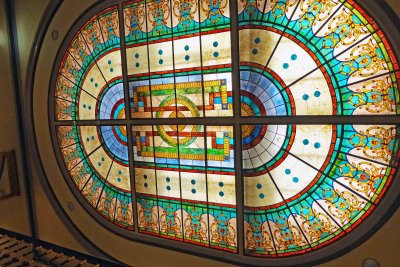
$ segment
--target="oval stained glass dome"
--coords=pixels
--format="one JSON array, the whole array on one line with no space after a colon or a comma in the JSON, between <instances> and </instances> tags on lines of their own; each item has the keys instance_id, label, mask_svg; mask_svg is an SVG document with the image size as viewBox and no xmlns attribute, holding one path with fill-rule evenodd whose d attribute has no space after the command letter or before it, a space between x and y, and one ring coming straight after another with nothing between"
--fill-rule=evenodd
<instances>
[{"instance_id":1,"label":"oval stained glass dome","mask_svg":"<svg viewBox=\"0 0 400 267\"><path fill-rule=\"evenodd\" d=\"M397 116L399 109L399 72L397 59L385 35L371 17L356 2L339 0L320 1L286 0L237 1L193 1L150 0L146 1L121 1L104 9L95 5L90 11L91 17L78 20L64 41L55 64L50 105L53 112L50 117L57 156L67 182L90 214L107 227L129 237L137 235L151 235L199 246L245 256L281 258L314 252L352 234L376 209L386 194L397 194L391 186L397 170L399 149L398 126L387 119L380 124L368 123L368 118Z\"/></svg>"}]
</instances>

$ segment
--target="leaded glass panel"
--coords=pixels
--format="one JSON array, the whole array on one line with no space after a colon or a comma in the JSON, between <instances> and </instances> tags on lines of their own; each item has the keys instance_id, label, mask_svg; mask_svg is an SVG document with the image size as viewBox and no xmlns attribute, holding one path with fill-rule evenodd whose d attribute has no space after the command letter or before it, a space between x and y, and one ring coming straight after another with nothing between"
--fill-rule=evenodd
<instances>
[{"instance_id":1,"label":"leaded glass panel","mask_svg":"<svg viewBox=\"0 0 400 267\"><path fill-rule=\"evenodd\" d=\"M50 119L58 157L67 181L92 215L108 227L130 237L149 235L184 243L245 256L282 258L316 251L349 235L373 213L387 193L396 194L391 187L398 167L399 149L399 70L396 55L385 34L365 11L353 0L306 1L302 0L248 0L240 1L218 0L136 0L114 2L90 18L80 20L66 41L56 62L50 104L53 113Z\"/></svg>"}]
</instances>

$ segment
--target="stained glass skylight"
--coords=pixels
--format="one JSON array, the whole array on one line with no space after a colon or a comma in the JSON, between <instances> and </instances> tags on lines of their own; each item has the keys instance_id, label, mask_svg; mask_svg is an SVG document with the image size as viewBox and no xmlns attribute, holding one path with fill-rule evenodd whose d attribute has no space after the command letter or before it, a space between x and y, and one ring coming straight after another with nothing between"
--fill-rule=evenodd
<instances>
[{"instance_id":1,"label":"stained glass skylight","mask_svg":"<svg viewBox=\"0 0 400 267\"><path fill-rule=\"evenodd\" d=\"M385 35L370 16L356 3L350 0L306 1L302 0L194 1L149 0L124 2L99 11L94 17L75 26L55 67L57 78L53 86L52 121L58 144L57 153L68 181L76 194L95 217L121 229L143 235L151 235L228 252L260 257L285 257L317 250L348 235L372 213L391 186L398 164L398 124L359 124L358 118L368 115L396 116L399 111L399 72L397 60ZM238 10L232 19L231 10Z\"/></svg>"}]
</instances>

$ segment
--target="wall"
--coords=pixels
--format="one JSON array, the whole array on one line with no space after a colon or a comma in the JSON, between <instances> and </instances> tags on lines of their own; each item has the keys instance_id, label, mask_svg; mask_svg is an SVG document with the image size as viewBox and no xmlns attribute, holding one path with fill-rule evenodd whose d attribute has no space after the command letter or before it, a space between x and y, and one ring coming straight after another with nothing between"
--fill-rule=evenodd
<instances>
[{"instance_id":1,"label":"wall","mask_svg":"<svg viewBox=\"0 0 400 267\"><path fill-rule=\"evenodd\" d=\"M386 0L386 1L392 8L399 17L400 15L400 1L396 0Z\"/></svg>"},{"instance_id":2,"label":"wall","mask_svg":"<svg viewBox=\"0 0 400 267\"><path fill-rule=\"evenodd\" d=\"M34 197L36 215L38 222L38 234L40 239L93 255L101 256L100 252L92 247L74 230L68 222L64 222L64 216L52 202L55 201L46 192L40 176L40 171L32 154L30 155L32 186ZM364 258L373 257L379 260L382 266L395 266L400 258L394 250L392 251L386 248L397 246L398 233L397 229L400 229L400 211L397 211L393 217L374 235L366 242L346 255L319 266L360 266ZM15 103L9 99L14 99L8 52L8 44L4 42L5 24L4 5L0 5L0 57L4 63L0 64L0 73L4 74L0 90L0 104L1 108L0 117L3 124L0 133L0 150L14 148L19 149L17 121L9 118L15 118ZM19 0L14 2L16 11L16 20L18 35L22 84L25 89L28 62L33 40L41 18L45 10L48 0ZM173 266L177 267L184 266L234 266L232 265L173 251L128 241L132 250L124 252L130 254L128 258L136 260L135 266ZM0 214L10 214L5 219L1 218L0 226L8 229L27 234L29 233L25 200L24 196L4 202L0 200ZM79 10L84 10L92 1L84 1L68 0L70 7L72 2L79 6ZM70 14L76 14L76 10L65 9L62 5L60 12L67 14L66 21L71 21ZM400 1L396 0L387 0L396 10L400 15ZM49 49L54 49L61 40L50 44ZM56 28L60 31L60 35L69 29ZM96 226L94 225L86 231L96 231ZM39 64L44 64L48 58L44 58ZM124 251L124 244L120 243L120 249ZM47 60L48 64L51 69L52 61ZM110 234L110 246L114 237ZM101 240L97 240L97 243L108 243ZM60 21L58 25L62 27L64 21ZM107 244L102 244L103 248L107 248ZM50 28L50 32L54 29Z\"/></svg>"},{"instance_id":3,"label":"wall","mask_svg":"<svg viewBox=\"0 0 400 267\"><path fill-rule=\"evenodd\" d=\"M13 88L13 78L11 70L10 51L6 18L5 5L4 0L0 0L0 5L0 71L1 75L0 92L0 119L1 123L0 134L0 152L15 150L17 154L17 161L21 163L21 158L19 138L19 130L16 111L16 104ZM0 226L18 232L25 234L29 234L30 232L28 220L27 208L25 193L24 195L25 189L23 179L23 174L22 165L18 164L18 171L19 183L22 195L0 201ZM9 212L11 210L14 212Z\"/></svg>"}]
</instances>

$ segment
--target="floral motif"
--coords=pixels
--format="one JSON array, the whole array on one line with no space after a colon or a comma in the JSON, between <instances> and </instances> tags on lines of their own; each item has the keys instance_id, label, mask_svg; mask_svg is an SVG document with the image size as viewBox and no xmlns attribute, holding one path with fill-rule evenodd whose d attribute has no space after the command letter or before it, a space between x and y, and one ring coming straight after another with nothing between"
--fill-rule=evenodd
<instances>
[{"instance_id":1,"label":"floral motif","mask_svg":"<svg viewBox=\"0 0 400 267\"><path fill-rule=\"evenodd\" d=\"M331 15L333 7L339 4L334 2L335 1L327 0L318 1L314 0L302 0L299 7L303 13L300 19L300 24L302 29L306 29L313 26L315 21L323 21L327 19Z\"/></svg>"},{"instance_id":2,"label":"floral motif","mask_svg":"<svg viewBox=\"0 0 400 267\"><path fill-rule=\"evenodd\" d=\"M228 0L201 0L200 5L201 3L201 8L202 12L206 14L206 16L213 24L217 24L223 15L224 11L228 4Z\"/></svg>"},{"instance_id":3,"label":"floral motif","mask_svg":"<svg viewBox=\"0 0 400 267\"><path fill-rule=\"evenodd\" d=\"M167 23L167 21L170 17L170 1L168 0L156 0L149 2L147 6L148 8L148 18L150 22L152 25L153 30L159 34L160 34L165 30Z\"/></svg>"},{"instance_id":4,"label":"floral motif","mask_svg":"<svg viewBox=\"0 0 400 267\"><path fill-rule=\"evenodd\" d=\"M140 204L138 202L138 219L139 227L142 228L147 231L154 232L159 232L158 227L158 216L156 208L154 206L153 201L145 199L141 199Z\"/></svg>"},{"instance_id":5,"label":"floral motif","mask_svg":"<svg viewBox=\"0 0 400 267\"><path fill-rule=\"evenodd\" d=\"M145 8L143 4L139 4L124 9L125 17L125 25L127 26L128 30L127 35L128 33L136 37L138 37L138 35L146 30L145 27Z\"/></svg>"},{"instance_id":6,"label":"floral motif","mask_svg":"<svg viewBox=\"0 0 400 267\"><path fill-rule=\"evenodd\" d=\"M234 225L231 219L229 219L227 215L222 212L221 212L212 220L211 227L210 236L211 242L215 243L221 246L236 246L236 225Z\"/></svg>"},{"instance_id":7,"label":"floral motif","mask_svg":"<svg viewBox=\"0 0 400 267\"><path fill-rule=\"evenodd\" d=\"M388 163L392 155L395 137L395 131L394 127L387 129L383 127L377 126L373 126L366 129L365 133L362 131L351 136L349 140L351 144L355 147L359 147L363 149L363 153L367 158L374 159L381 159Z\"/></svg>"},{"instance_id":8,"label":"floral motif","mask_svg":"<svg viewBox=\"0 0 400 267\"><path fill-rule=\"evenodd\" d=\"M197 1L195 0L174 0L173 3L173 10L174 14L179 20L180 25L184 27L184 28L188 28L190 24L194 19L194 16L197 12L198 7L197 5Z\"/></svg>"},{"instance_id":9,"label":"floral motif","mask_svg":"<svg viewBox=\"0 0 400 267\"><path fill-rule=\"evenodd\" d=\"M172 205L168 204L164 209L160 208L162 211L160 217L160 225L161 231L167 234L167 235L178 236L182 236L182 228L181 219L179 215L178 217L178 213L180 213L180 210L176 210Z\"/></svg>"},{"instance_id":10,"label":"floral motif","mask_svg":"<svg viewBox=\"0 0 400 267\"><path fill-rule=\"evenodd\" d=\"M193 207L195 208L191 208L189 212L187 217L184 222L184 226L185 238L192 239L190 240L195 240L204 241L208 239L208 233L207 224L200 209Z\"/></svg>"}]
</instances>

